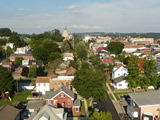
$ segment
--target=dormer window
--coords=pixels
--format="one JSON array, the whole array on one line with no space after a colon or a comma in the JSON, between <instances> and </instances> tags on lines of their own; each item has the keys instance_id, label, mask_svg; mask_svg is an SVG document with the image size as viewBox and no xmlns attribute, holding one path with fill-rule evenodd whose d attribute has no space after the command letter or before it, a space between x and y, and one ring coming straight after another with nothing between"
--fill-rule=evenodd
<instances>
[{"instance_id":1,"label":"dormer window","mask_svg":"<svg viewBox=\"0 0 160 120\"><path fill-rule=\"evenodd\" d=\"M66 96L64 94L60 94L59 96L60 98L64 98Z\"/></svg>"}]
</instances>

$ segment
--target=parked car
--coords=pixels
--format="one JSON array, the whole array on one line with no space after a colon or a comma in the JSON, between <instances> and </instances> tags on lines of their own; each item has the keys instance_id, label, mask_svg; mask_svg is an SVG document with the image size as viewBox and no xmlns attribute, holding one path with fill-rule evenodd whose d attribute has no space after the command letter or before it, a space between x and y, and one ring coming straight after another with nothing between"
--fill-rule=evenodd
<instances>
[{"instance_id":1,"label":"parked car","mask_svg":"<svg viewBox=\"0 0 160 120\"><path fill-rule=\"evenodd\" d=\"M93 104L94 108L98 113L100 111L98 107L97 102L94 98L93 100Z\"/></svg>"}]
</instances>

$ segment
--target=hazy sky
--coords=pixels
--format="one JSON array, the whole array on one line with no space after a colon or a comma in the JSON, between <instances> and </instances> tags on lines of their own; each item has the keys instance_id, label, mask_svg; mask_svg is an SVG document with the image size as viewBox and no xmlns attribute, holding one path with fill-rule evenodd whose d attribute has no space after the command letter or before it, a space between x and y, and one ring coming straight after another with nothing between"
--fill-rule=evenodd
<instances>
[{"instance_id":1,"label":"hazy sky","mask_svg":"<svg viewBox=\"0 0 160 120\"><path fill-rule=\"evenodd\" d=\"M107 32L160 32L160 0L0 0L0 28L5 27L12 28L10 29L20 33L39 33L57 28L58 29L63 30L66 25L70 33L77 32L100 32L98 31Z\"/></svg>"}]
</instances>

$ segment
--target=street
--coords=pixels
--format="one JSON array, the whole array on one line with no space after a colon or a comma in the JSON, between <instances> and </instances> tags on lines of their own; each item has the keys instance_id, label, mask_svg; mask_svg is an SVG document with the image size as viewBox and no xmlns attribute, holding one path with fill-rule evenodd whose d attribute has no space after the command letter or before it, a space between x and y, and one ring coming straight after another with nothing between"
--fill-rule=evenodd
<instances>
[{"instance_id":1,"label":"street","mask_svg":"<svg viewBox=\"0 0 160 120\"><path fill-rule=\"evenodd\" d=\"M107 96L106 100L102 102L98 102L98 107L100 111L104 111L107 112L107 111L111 113L112 115L112 120L120 120L120 118L111 100L109 97L108 93L106 91Z\"/></svg>"}]
</instances>

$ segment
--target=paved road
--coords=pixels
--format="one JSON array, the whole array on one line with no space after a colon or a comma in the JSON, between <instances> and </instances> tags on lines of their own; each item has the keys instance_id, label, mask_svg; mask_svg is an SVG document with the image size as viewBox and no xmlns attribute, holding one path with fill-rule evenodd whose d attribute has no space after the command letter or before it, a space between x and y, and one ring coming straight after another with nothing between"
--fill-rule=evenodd
<instances>
[{"instance_id":1,"label":"paved road","mask_svg":"<svg viewBox=\"0 0 160 120\"><path fill-rule=\"evenodd\" d=\"M107 95L107 99L106 100L102 102L98 102L98 108L103 111L107 112L108 110L112 115L112 120L120 120L120 118L111 100L109 97L108 93L106 91Z\"/></svg>"}]
</instances>

